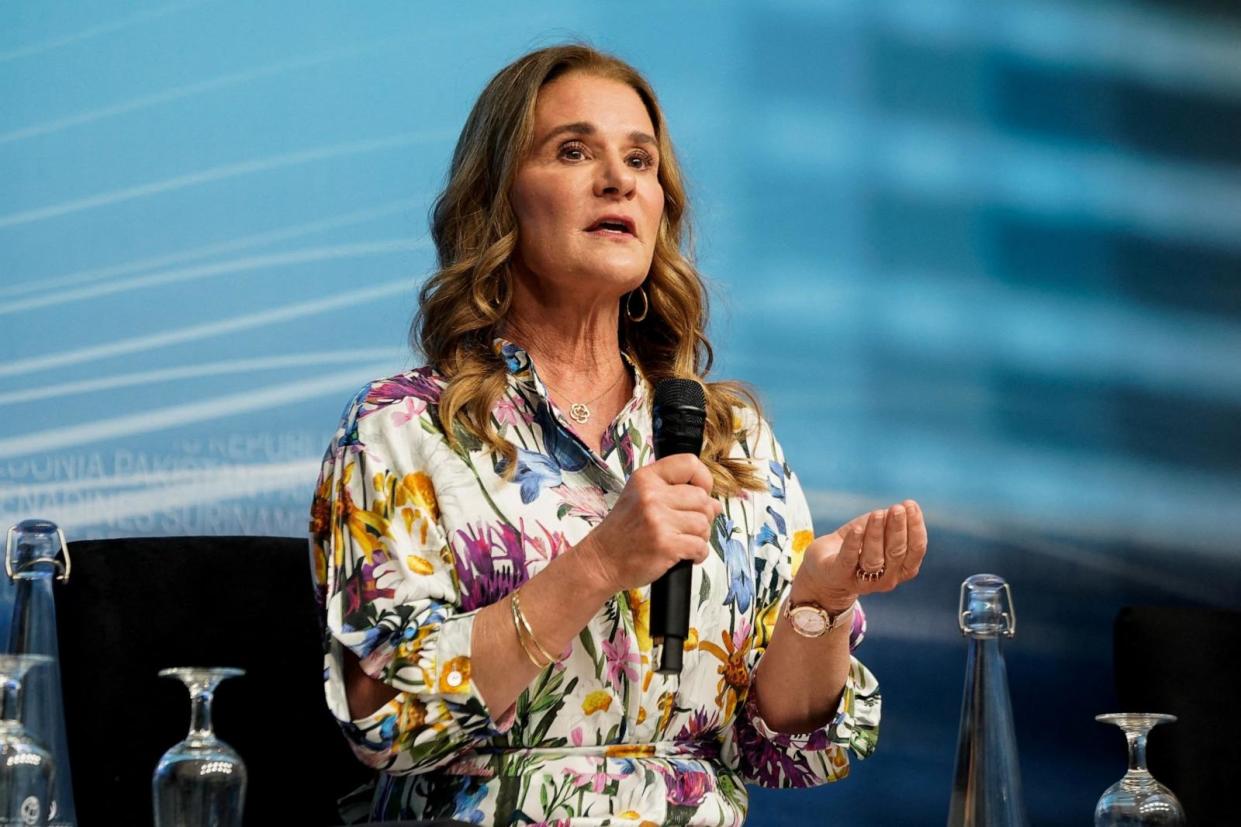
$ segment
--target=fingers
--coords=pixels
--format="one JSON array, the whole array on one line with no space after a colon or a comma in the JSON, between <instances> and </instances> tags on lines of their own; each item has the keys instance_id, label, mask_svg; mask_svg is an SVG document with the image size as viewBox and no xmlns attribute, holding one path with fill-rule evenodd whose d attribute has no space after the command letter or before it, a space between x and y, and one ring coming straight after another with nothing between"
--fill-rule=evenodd
<instances>
[{"instance_id":1,"label":"fingers","mask_svg":"<svg viewBox=\"0 0 1241 827\"><path fill-rule=\"evenodd\" d=\"M683 534L704 542L709 540L713 517L709 517L701 512L694 510L672 511L668 518L667 524L670 529L679 534Z\"/></svg>"},{"instance_id":2,"label":"fingers","mask_svg":"<svg viewBox=\"0 0 1241 827\"><path fill-rule=\"evenodd\" d=\"M709 495L712 491L713 483L710 471L699 458L691 454L676 454L661 459L649 466L662 479L669 484L689 484L699 488Z\"/></svg>"},{"instance_id":3,"label":"fingers","mask_svg":"<svg viewBox=\"0 0 1241 827\"><path fill-rule=\"evenodd\" d=\"M845 579L852 580L855 576L864 542L864 534L865 530L863 525L856 525L846 529L841 547L835 559L838 569L842 570L839 577Z\"/></svg>"},{"instance_id":4,"label":"fingers","mask_svg":"<svg viewBox=\"0 0 1241 827\"><path fill-rule=\"evenodd\" d=\"M874 581L861 580L859 587L864 593L888 591L917 575L927 550L926 527L920 507L911 499L883 510L877 510L855 518L840 530L847 538L854 537L861 526L861 538L857 566L863 572L883 571L883 575Z\"/></svg>"},{"instance_id":5,"label":"fingers","mask_svg":"<svg viewBox=\"0 0 1241 827\"><path fill-rule=\"evenodd\" d=\"M664 485L646 492L650 505L657 505L676 510L691 510L701 512L713 518L723 506L698 487L686 484L679 485Z\"/></svg>"},{"instance_id":6,"label":"fingers","mask_svg":"<svg viewBox=\"0 0 1241 827\"><path fill-rule=\"evenodd\" d=\"M713 522L723 509L723 505L711 497L703 488L689 482L669 483L668 479L682 478L685 472L694 473L694 463L707 470L692 454L674 459L690 459L690 463L679 462L659 468L655 476L644 481L638 498L644 513L655 529L664 535L667 543L666 550L677 559L688 559L696 563L705 560L709 553L708 543Z\"/></svg>"},{"instance_id":7,"label":"fingers","mask_svg":"<svg viewBox=\"0 0 1241 827\"><path fill-rule=\"evenodd\" d=\"M903 503L907 518L907 552L905 558L901 563L901 580L907 580L917 575L928 548L928 537L924 516L919 505L914 500L907 500Z\"/></svg>"},{"instance_id":8,"label":"fingers","mask_svg":"<svg viewBox=\"0 0 1241 827\"><path fill-rule=\"evenodd\" d=\"M806 549L806 560L817 559L815 549L819 542L829 543L818 551L828 557L821 562L828 564L821 575L814 576L822 594L838 595L847 592L854 598L860 595L889 591L916 575L926 551L926 532L920 508L911 499L902 503L860 515L842 526L830 535L818 539ZM879 578L867 578L858 575L867 572L883 572ZM834 554L829 549L838 537L840 544Z\"/></svg>"},{"instance_id":9,"label":"fingers","mask_svg":"<svg viewBox=\"0 0 1241 827\"><path fill-rule=\"evenodd\" d=\"M687 559L696 564L701 564L709 557L711 550L707 542L697 537L686 534L681 536L675 546L679 559Z\"/></svg>"},{"instance_id":10,"label":"fingers","mask_svg":"<svg viewBox=\"0 0 1241 827\"><path fill-rule=\"evenodd\" d=\"M723 512L723 504L710 496L713 482L709 469L695 456L688 454L680 454L664 458L638 472L647 471L655 476L646 478L641 488L648 505L660 505L679 510L693 510L702 512L712 519Z\"/></svg>"},{"instance_id":11,"label":"fingers","mask_svg":"<svg viewBox=\"0 0 1241 827\"><path fill-rule=\"evenodd\" d=\"M880 590L892 589L903 580L903 566L908 554L907 540L908 534L908 514L903 504L895 504L886 511L885 544L885 574L880 580Z\"/></svg>"},{"instance_id":12,"label":"fingers","mask_svg":"<svg viewBox=\"0 0 1241 827\"><path fill-rule=\"evenodd\" d=\"M886 512L881 510L870 512L864 531L864 540L860 558L860 567L864 572L877 571L885 567L885 534Z\"/></svg>"},{"instance_id":13,"label":"fingers","mask_svg":"<svg viewBox=\"0 0 1241 827\"><path fill-rule=\"evenodd\" d=\"M884 544L885 557L889 566L895 561L902 559L906 552L907 528L907 512L903 505L898 504L890 507L886 513Z\"/></svg>"}]
</instances>

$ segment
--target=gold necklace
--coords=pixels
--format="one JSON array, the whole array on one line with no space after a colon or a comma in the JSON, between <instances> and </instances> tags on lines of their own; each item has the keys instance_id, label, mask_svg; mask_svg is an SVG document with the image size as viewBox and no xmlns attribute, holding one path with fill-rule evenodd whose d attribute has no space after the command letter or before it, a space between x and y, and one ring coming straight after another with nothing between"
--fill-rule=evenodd
<instances>
[{"instance_id":1,"label":"gold necklace","mask_svg":"<svg viewBox=\"0 0 1241 827\"><path fill-rule=\"evenodd\" d=\"M592 414L589 406L614 389L627 372L627 368L622 364L622 369L615 380L600 394L586 402L571 402L569 413L571 419L580 424L587 424ZM543 379L543 384L562 397L566 396Z\"/></svg>"}]
</instances>

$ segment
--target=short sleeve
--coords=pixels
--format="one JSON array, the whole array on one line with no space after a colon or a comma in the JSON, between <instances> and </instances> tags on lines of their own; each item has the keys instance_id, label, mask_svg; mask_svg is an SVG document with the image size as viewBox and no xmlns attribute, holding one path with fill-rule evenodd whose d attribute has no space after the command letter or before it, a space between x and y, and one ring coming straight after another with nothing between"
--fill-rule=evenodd
<instances>
[{"instance_id":1,"label":"short sleeve","mask_svg":"<svg viewBox=\"0 0 1241 827\"><path fill-rule=\"evenodd\" d=\"M325 686L327 704L360 760L370 766L394 774L425 772L450 761L457 754L502 731L471 680L471 639L476 613L460 611L452 560L441 524L435 489L420 459L419 438L426 438L415 417L411 427L398 427L394 409L367 410L365 388L348 408L324 458L310 514L312 571L324 620ZM364 672L398 690L398 694L374 713L358 719L351 717L345 691L343 654L346 648L356 655Z\"/></svg>"},{"instance_id":2,"label":"short sleeve","mask_svg":"<svg viewBox=\"0 0 1241 827\"><path fill-rule=\"evenodd\" d=\"M853 657L836 714L826 725L807 733L790 734L773 731L758 714L758 695L763 688L756 684L739 710L730 735L739 755L739 769L746 782L765 787L808 787L839 780L849 773L849 752L862 759L872 754L877 741L881 702L876 679L860 661ZM775 627L779 610L788 593L805 550L815 536L809 507L802 488L769 427L762 421L753 432L752 456L765 473L769 492L757 496L762 517L755 549L755 568L760 585L757 626L749 663L751 675L761 659ZM859 644L865 623L860 604L856 608L850 649Z\"/></svg>"}]
</instances>

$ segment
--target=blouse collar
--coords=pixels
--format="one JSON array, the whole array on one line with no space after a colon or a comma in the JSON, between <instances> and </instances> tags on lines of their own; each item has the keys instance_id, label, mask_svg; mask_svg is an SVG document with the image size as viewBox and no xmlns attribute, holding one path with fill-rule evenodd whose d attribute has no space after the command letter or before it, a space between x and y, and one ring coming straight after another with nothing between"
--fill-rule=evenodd
<instances>
[{"instance_id":1,"label":"blouse collar","mask_svg":"<svg viewBox=\"0 0 1241 827\"><path fill-rule=\"evenodd\" d=\"M550 391L540 377L529 353L519 345L501 337L496 337L493 342L494 348L504 361L508 373L518 382L532 388L541 398L550 401ZM634 378L634 390L630 400L623 408L618 418L626 417L643 408L649 396L649 386L635 360L627 353L622 351L621 356L625 363L632 369Z\"/></svg>"}]
</instances>

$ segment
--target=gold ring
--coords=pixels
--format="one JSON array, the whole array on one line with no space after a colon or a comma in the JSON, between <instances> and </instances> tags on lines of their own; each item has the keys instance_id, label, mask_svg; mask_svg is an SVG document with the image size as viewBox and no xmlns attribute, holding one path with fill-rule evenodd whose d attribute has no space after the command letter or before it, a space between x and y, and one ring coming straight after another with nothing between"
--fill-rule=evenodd
<instances>
[{"instance_id":1,"label":"gold ring","mask_svg":"<svg viewBox=\"0 0 1241 827\"><path fill-rule=\"evenodd\" d=\"M873 582L881 578L886 571L886 567L882 567L877 570L871 571L865 570L859 565L855 571L855 575L856 579L862 582Z\"/></svg>"}]
</instances>

